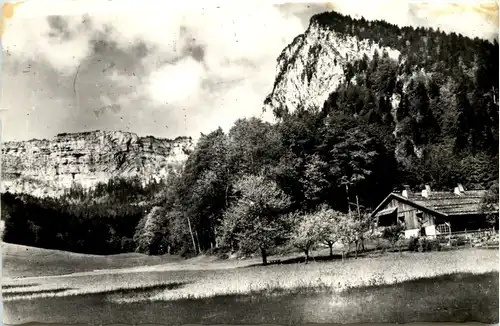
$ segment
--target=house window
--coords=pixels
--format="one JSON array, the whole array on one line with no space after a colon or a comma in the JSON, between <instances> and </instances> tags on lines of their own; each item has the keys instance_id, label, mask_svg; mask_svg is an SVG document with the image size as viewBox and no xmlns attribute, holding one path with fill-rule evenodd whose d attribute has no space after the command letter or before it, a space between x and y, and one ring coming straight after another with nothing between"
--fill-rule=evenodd
<instances>
[{"instance_id":1,"label":"house window","mask_svg":"<svg viewBox=\"0 0 500 326\"><path fill-rule=\"evenodd\" d=\"M423 214L422 212L417 212L416 215L417 219L418 227L422 227L423 223L424 223Z\"/></svg>"},{"instance_id":2,"label":"house window","mask_svg":"<svg viewBox=\"0 0 500 326\"><path fill-rule=\"evenodd\" d=\"M394 224L394 216L386 215L384 215L379 217L378 225L381 226L390 226Z\"/></svg>"}]
</instances>

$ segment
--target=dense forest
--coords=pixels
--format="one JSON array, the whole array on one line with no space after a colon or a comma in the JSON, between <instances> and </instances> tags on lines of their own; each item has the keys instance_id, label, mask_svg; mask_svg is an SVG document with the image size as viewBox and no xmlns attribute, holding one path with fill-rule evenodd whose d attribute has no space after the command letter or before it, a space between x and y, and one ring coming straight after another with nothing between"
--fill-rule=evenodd
<instances>
[{"instance_id":1,"label":"dense forest","mask_svg":"<svg viewBox=\"0 0 500 326\"><path fill-rule=\"evenodd\" d=\"M165 183L155 183L143 186L138 178L129 179L115 178L106 183L99 184L92 190L85 190L80 186L75 184L62 196L58 198L38 198L27 194L15 195L8 193L2 194L1 215L5 223L4 241L31 246L93 254L112 254L135 251L134 236L136 227L140 220L155 204L163 201Z\"/></svg>"},{"instance_id":2,"label":"dense forest","mask_svg":"<svg viewBox=\"0 0 500 326\"><path fill-rule=\"evenodd\" d=\"M350 63L345 68L346 82L331 94L323 106L310 110L276 110L277 122L273 124L252 118L238 120L226 134L221 128L201 136L181 173L160 184L142 188L139 182L115 181L88 192L74 189L62 198L56 200L6 194L2 195L2 217L6 213L5 241L43 247L102 254L135 251L151 254L195 254L203 252L227 251L262 254L264 259L275 246L289 242L307 253L309 243L303 234L311 234L313 225L322 225L321 241L329 245L335 240L354 241L367 230L367 215L389 192L407 185L419 191L426 184L437 190L451 190L458 182L470 189L492 189L487 202L498 201L498 43L425 28L399 27L380 21L356 20L333 12L314 16L310 21L343 35L354 36L399 50L401 54L398 60L391 59L385 51ZM338 233L337 239L328 237Z\"/></svg>"}]
</instances>

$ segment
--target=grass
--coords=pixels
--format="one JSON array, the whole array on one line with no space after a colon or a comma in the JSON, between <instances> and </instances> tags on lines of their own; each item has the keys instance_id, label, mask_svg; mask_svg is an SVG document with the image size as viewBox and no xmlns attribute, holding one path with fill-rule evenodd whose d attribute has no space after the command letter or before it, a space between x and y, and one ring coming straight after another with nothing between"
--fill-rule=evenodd
<instances>
[{"instance_id":1,"label":"grass","mask_svg":"<svg viewBox=\"0 0 500 326\"><path fill-rule=\"evenodd\" d=\"M109 296L108 300L119 303L130 303L138 301L169 301L190 298L204 298L232 294L244 294L272 289L284 289L328 287L337 291L352 287L399 283L414 279L461 272L479 274L498 270L498 251L491 250L465 249L466 250L425 253L388 253L381 256L347 260L343 262L338 260L305 264L273 265L269 266L244 266L239 268L237 263L230 269L231 262L226 262L220 270L212 267L218 263L213 264L211 269L204 268L204 264L178 264L145 267L125 273L121 271L108 271L104 273L93 273L32 278L13 279L5 278L3 283L10 287L23 284L39 283L32 287L4 289L3 292L11 294L8 300L17 300L25 298L25 291L33 292L29 298L33 299L51 296L50 292L36 294L36 289L46 291L62 288L73 289L57 294L59 296L103 293L121 289L141 288L174 282L183 283L182 287L152 294L148 296L142 295L136 297L128 295L122 298L119 294Z\"/></svg>"},{"instance_id":2,"label":"grass","mask_svg":"<svg viewBox=\"0 0 500 326\"><path fill-rule=\"evenodd\" d=\"M20 291L4 290L2 291L3 301L6 302L28 300L59 297L66 297L82 295L99 295L103 294L108 295L119 295L123 297L130 296L136 298L162 292L163 291L181 287L185 284L181 282L175 282L167 283L163 282L154 284L146 285L130 285L126 287L91 287L83 291L70 288L59 287L43 289L36 289L30 288Z\"/></svg>"},{"instance_id":3,"label":"grass","mask_svg":"<svg viewBox=\"0 0 500 326\"><path fill-rule=\"evenodd\" d=\"M440 322L444 321L498 323L498 272L491 272L477 275L472 273L456 273L408 281L390 285L374 285L363 287L352 287L338 293L325 289L298 288L294 290L257 291L247 294L220 295L208 298L189 298L172 301L145 301L126 304L121 304L106 300L107 295L86 295L63 298L56 297L26 302L26 301L7 302L4 304L5 318L4 322L9 324L29 322L35 320L40 323L56 322L66 324L72 323L87 324L143 324L256 324L269 323L286 325L312 323L385 323Z\"/></svg>"},{"instance_id":4,"label":"grass","mask_svg":"<svg viewBox=\"0 0 500 326\"><path fill-rule=\"evenodd\" d=\"M6 243L2 241L2 272L4 277L29 277L59 275L82 272L88 272L103 269L114 269L157 265L182 261L180 257L167 255L163 256L149 256L135 253L106 256L80 254L61 251L37 248Z\"/></svg>"},{"instance_id":5,"label":"grass","mask_svg":"<svg viewBox=\"0 0 500 326\"><path fill-rule=\"evenodd\" d=\"M47 276L15 278L11 276L2 277L6 323L35 320L51 322L106 323L184 323L273 322L364 322L452 321L477 320L485 322L498 321L498 250L471 249L423 253L412 252L373 254L358 259L319 261L308 264L295 263L258 266L259 259L221 261L211 257L198 257L187 260L173 260L167 264L151 264L147 266L130 266L126 259L115 257L100 257L111 264L98 263L101 271L77 270L77 274L63 275L48 275L42 270L32 274L42 274ZM62 260L61 265L66 264L66 257L81 264L85 261L85 256L59 252L48 255L36 254L48 251L40 251L31 256L25 254L24 259L10 260L10 271L28 271L24 276L29 275L28 267L50 268L58 263L54 257ZM291 255L280 257L282 261L295 261ZM126 267L113 270L118 260ZM359 310L367 302L371 308ZM371 309L372 316L365 313ZM409 311L412 305L416 312ZM381 306L382 312L376 310ZM76 316L77 320L69 319Z\"/></svg>"}]
</instances>

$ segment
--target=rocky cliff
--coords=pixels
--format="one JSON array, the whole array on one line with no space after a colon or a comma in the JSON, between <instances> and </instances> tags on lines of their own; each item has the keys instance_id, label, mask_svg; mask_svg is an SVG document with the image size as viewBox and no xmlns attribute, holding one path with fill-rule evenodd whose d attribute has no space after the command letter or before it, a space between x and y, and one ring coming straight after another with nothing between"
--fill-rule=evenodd
<instances>
[{"instance_id":1,"label":"rocky cliff","mask_svg":"<svg viewBox=\"0 0 500 326\"><path fill-rule=\"evenodd\" d=\"M333 30L321 25L316 20L312 20L306 32L296 37L291 44L286 47L278 58L275 82L272 91L265 100L264 110L274 110L285 109L290 112L301 106L306 109L317 107L321 108L329 95L339 87L345 80L345 70L348 64L360 59L365 55L371 60L376 50L381 54L385 48L391 58L397 61L400 54L398 50L387 47L382 47L368 39L361 40L357 37Z\"/></svg>"},{"instance_id":2,"label":"rocky cliff","mask_svg":"<svg viewBox=\"0 0 500 326\"><path fill-rule=\"evenodd\" d=\"M140 137L133 133L116 131L95 131L82 133L60 134L51 140L35 140L16 142L6 142L2 144L2 192L8 191L12 193L28 193L39 196L58 195L66 188L70 187L73 182L88 188L99 182L105 182L112 177L131 177L138 176L146 182L163 179L170 173L178 170L187 158L194 145L191 138L181 137L171 140L152 137Z\"/></svg>"},{"instance_id":3,"label":"rocky cliff","mask_svg":"<svg viewBox=\"0 0 500 326\"><path fill-rule=\"evenodd\" d=\"M386 135L395 147L395 155L399 162L411 167L413 158L424 159L431 146L441 142L454 152L479 150L491 153L497 151L498 113L498 43L423 28L401 27L381 21L369 21L362 19L353 19L335 12L326 12L312 17L308 29L284 49L278 58L276 76L273 89L264 102L264 110L273 112L279 119L285 112L292 112L298 109L325 109L332 116L346 114L366 123L373 124L391 133Z\"/></svg>"}]
</instances>

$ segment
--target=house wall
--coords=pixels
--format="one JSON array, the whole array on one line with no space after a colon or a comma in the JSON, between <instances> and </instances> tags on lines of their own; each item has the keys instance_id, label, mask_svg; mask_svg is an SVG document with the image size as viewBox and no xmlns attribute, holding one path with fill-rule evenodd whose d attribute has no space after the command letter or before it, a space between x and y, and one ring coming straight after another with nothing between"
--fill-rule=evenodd
<instances>
[{"instance_id":1,"label":"house wall","mask_svg":"<svg viewBox=\"0 0 500 326\"><path fill-rule=\"evenodd\" d=\"M417 229L408 229L404 231L404 236L407 238L414 237L418 237L420 233L420 229L416 228ZM436 235L436 230L435 225L430 225L425 227L425 234L427 237L434 238Z\"/></svg>"},{"instance_id":2,"label":"house wall","mask_svg":"<svg viewBox=\"0 0 500 326\"><path fill-rule=\"evenodd\" d=\"M421 211L414 207L398 200L394 198L389 202L385 208L390 208L397 207L397 215L399 219L404 219L405 225L407 230L419 229L418 218L417 213L421 213L421 216L423 220L423 225L424 227L436 224L435 223L435 217L432 215L424 211Z\"/></svg>"},{"instance_id":3,"label":"house wall","mask_svg":"<svg viewBox=\"0 0 500 326\"><path fill-rule=\"evenodd\" d=\"M447 218L447 221L450 222L452 232L456 232L468 230L488 229L492 227L486 221L485 217L481 215L477 214L471 214L469 215L463 215L451 216Z\"/></svg>"}]
</instances>

